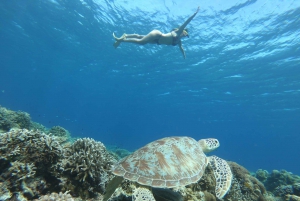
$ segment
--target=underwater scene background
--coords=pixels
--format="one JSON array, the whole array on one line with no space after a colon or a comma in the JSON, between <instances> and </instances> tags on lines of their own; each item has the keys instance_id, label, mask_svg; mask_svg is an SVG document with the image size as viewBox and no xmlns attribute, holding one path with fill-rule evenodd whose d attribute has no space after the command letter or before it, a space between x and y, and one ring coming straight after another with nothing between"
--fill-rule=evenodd
<instances>
[{"instance_id":1,"label":"underwater scene background","mask_svg":"<svg viewBox=\"0 0 300 201\"><path fill-rule=\"evenodd\" d=\"M300 1L233 0L229 1L186 1L154 0L149 1L93 0L64 0L26 1L10 0L0 2L0 105L13 110L21 110L29 113L32 120L50 128L59 125L69 130L73 137L90 137L104 143L133 151L151 141L168 136L188 136L198 139L213 137L219 139L221 147L213 153L227 160L234 161L253 171L261 168L266 170L285 169L299 175L300 131L300 52L299 48L300 36ZM183 59L178 47L172 47L152 45L139 46L131 44L122 44L114 50L112 32L119 36L125 32L145 34L154 29L167 32L183 23L200 5L200 10L196 17L188 26L190 38L182 41L188 58Z\"/></svg>"}]
</instances>

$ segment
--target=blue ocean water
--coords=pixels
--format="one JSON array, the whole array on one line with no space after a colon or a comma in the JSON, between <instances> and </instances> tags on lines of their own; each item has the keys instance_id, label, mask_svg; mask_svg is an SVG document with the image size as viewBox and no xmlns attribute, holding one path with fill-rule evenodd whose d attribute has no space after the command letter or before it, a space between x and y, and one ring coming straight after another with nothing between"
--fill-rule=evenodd
<instances>
[{"instance_id":1,"label":"blue ocean water","mask_svg":"<svg viewBox=\"0 0 300 201\"><path fill-rule=\"evenodd\" d=\"M48 127L59 125L70 131L73 136L90 137L109 145L115 145L132 151L151 141L167 136L186 135L198 139L210 137L218 138L222 146L213 153L225 159L235 161L253 172L260 168L268 170L283 169L300 174L300 20L300 0L258 0L200 1L196 4L191 0L151 0L147 1L131 0L39 0L35 1L3 0L0 5L0 105L13 110L21 110L30 113L32 120ZM125 33L133 33L146 34L156 28L165 33L180 25L192 14L196 11L198 4L201 8L195 19L188 25L190 38L182 41L188 58L183 59L178 47L151 45L140 46L132 44L122 44L114 50L112 32L119 36Z\"/></svg>"}]
</instances>

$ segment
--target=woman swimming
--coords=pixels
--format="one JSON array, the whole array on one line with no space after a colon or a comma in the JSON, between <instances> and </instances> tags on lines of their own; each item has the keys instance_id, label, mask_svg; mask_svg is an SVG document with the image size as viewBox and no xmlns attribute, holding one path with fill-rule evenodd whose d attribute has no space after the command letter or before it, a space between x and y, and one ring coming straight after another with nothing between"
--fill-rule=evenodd
<instances>
[{"instance_id":1,"label":"woman swimming","mask_svg":"<svg viewBox=\"0 0 300 201\"><path fill-rule=\"evenodd\" d=\"M165 34L161 32L158 30L154 30L149 33L146 35L132 34L128 34L124 33L120 38L117 38L113 32L113 36L115 39L114 47L117 48L120 44L122 42L134 43L137 44L142 45L150 43L151 44L158 44L158 45L162 44L167 45L171 45L175 46L178 45L185 59L186 58L185 53L185 52L182 46L181 39L183 37L189 37L187 30L185 28L196 15L199 10L199 6L197 10L191 17L190 17L178 28L173 29L171 32Z\"/></svg>"}]
</instances>

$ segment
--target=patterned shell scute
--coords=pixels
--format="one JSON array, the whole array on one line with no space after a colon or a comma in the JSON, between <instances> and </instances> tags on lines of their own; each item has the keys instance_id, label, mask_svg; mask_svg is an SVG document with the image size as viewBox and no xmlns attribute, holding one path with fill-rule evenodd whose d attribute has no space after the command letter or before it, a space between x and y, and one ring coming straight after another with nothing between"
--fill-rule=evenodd
<instances>
[{"instance_id":1,"label":"patterned shell scute","mask_svg":"<svg viewBox=\"0 0 300 201\"><path fill-rule=\"evenodd\" d=\"M189 184L197 182L202 176L205 170L207 163L207 159L200 146L197 141L189 137L169 137L160 139L150 143L136 151L124 159L117 165L113 171L114 175L122 176L126 179L137 182L144 185L161 188L169 188L188 185Z\"/></svg>"}]
</instances>

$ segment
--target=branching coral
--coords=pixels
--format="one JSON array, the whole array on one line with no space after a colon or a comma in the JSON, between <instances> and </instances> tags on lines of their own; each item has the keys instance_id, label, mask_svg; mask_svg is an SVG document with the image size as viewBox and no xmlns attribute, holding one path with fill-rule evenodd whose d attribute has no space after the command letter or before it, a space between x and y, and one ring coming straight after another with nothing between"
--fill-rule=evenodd
<instances>
[{"instance_id":1,"label":"branching coral","mask_svg":"<svg viewBox=\"0 0 300 201\"><path fill-rule=\"evenodd\" d=\"M28 198L32 198L43 192L47 188L45 179L49 181L48 186L55 186L56 179L52 177L52 165L58 161L62 153L62 148L58 142L56 141L54 137L47 135L38 131L29 131L25 129L11 129L8 133L1 134L0 143L0 156L1 164L6 164L0 166L1 180L11 192ZM39 182L36 181L37 178Z\"/></svg>"},{"instance_id":2,"label":"branching coral","mask_svg":"<svg viewBox=\"0 0 300 201\"><path fill-rule=\"evenodd\" d=\"M64 157L61 161L59 165L59 169L63 172L64 175L68 174L69 180L62 180L63 189L67 190L71 190L73 194L79 193L81 196L86 198L91 197L98 193L104 193L105 185L112 176L110 175L109 171L111 167L116 161L113 156L108 153L103 143L99 142L89 138L83 138L77 140L69 147L65 149ZM80 184L80 190L76 187Z\"/></svg>"},{"instance_id":3,"label":"branching coral","mask_svg":"<svg viewBox=\"0 0 300 201\"><path fill-rule=\"evenodd\" d=\"M5 133L1 135L0 144L0 154L1 158L4 158L9 161L13 161L17 160L23 162L29 163L33 163L37 166L42 165L40 166L45 166L50 165L56 162L59 158L62 152L62 148L55 138L51 136L45 134L39 131L29 131L25 129L14 129L9 132Z\"/></svg>"}]
</instances>

